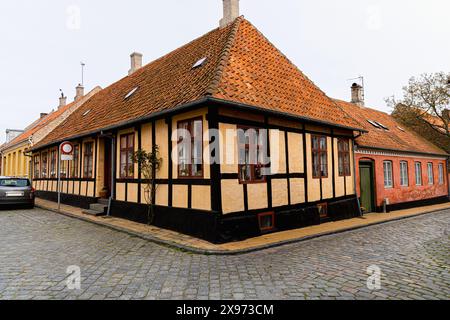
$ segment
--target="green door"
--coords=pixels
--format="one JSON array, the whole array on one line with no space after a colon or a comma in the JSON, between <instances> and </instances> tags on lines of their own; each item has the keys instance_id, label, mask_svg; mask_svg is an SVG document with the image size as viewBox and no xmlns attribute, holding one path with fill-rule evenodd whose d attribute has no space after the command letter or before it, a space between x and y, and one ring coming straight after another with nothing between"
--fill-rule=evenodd
<instances>
[{"instance_id":1,"label":"green door","mask_svg":"<svg viewBox=\"0 0 450 320\"><path fill-rule=\"evenodd\" d=\"M374 207L374 194L373 171L373 167L372 163L368 162L361 162L359 166L360 168L360 179L361 201L361 206L368 212L373 212L375 208Z\"/></svg>"}]
</instances>

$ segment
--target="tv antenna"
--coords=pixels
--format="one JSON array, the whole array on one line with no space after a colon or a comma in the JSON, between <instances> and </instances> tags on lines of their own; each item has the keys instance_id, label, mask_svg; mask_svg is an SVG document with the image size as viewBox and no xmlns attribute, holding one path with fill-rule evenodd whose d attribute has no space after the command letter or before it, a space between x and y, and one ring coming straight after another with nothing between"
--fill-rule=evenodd
<instances>
[{"instance_id":1,"label":"tv antenna","mask_svg":"<svg viewBox=\"0 0 450 320\"><path fill-rule=\"evenodd\" d=\"M360 75L359 77L355 78L347 79L347 81L353 81L357 80L359 81L359 85L361 85L362 89L362 97L364 102L365 100L365 85L364 76Z\"/></svg>"},{"instance_id":2,"label":"tv antenna","mask_svg":"<svg viewBox=\"0 0 450 320\"><path fill-rule=\"evenodd\" d=\"M83 87L84 83L84 68L86 64L84 62L80 62L81 68L81 84Z\"/></svg>"}]
</instances>

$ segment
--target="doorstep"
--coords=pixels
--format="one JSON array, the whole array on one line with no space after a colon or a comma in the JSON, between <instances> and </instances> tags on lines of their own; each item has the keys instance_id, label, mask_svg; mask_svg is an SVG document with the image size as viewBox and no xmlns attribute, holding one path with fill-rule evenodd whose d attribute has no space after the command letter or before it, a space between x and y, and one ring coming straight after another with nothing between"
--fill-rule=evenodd
<instances>
[{"instance_id":1,"label":"doorstep","mask_svg":"<svg viewBox=\"0 0 450 320\"><path fill-rule=\"evenodd\" d=\"M372 213L361 217L334 222L329 222L319 225L269 234L249 239L242 241L216 245L206 241L172 231L113 217L103 217L89 216L83 213L83 209L66 205L61 205L61 212L57 212L57 203L37 198L36 203L37 207L58 213L119 231L147 240L197 254L224 255L234 255L257 251L274 247L303 241L319 237L362 228L388 222L395 221L430 213L450 209L450 203L439 204L396 211L389 213Z\"/></svg>"}]
</instances>

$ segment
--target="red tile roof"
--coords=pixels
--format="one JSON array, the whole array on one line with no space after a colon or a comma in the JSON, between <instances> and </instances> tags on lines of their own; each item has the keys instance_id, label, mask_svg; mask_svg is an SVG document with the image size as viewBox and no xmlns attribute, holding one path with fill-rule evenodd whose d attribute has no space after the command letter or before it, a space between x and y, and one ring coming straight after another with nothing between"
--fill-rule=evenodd
<instances>
[{"instance_id":1,"label":"red tile roof","mask_svg":"<svg viewBox=\"0 0 450 320\"><path fill-rule=\"evenodd\" d=\"M439 148L412 131L408 129L398 122L389 114L373 109L366 107L360 107L351 103L339 100L335 100L344 110L359 122L368 133L364 134L355 140L359 147L386 149L394 151L398 151L439 155L448 155L445 151ZM368 122L368 120L375 121L387 127L389 130L377 128Z\"/></svg>"},{"instance_id":2,"label":"red tile roof","mask_svg":"<svg viewBox=\"0 0 450 320\"><path fill-rule=\"evenodd\" d=\"M359 124L341 109L333 100L329 98L282 54L254 27L242 17L223 29L218 28L140 69L134 73L111 85L97 94L75 112L36 146L36 148L63 140L92 133L147 117L155 113L172 109L196 101L211 97L293 115L340 126L359 129ZM193 69L194 63L206 56L206 62L200 67ZM126 95L135 88L139 88L132 96L125 100Z\"/></svg>"}]
</instances>

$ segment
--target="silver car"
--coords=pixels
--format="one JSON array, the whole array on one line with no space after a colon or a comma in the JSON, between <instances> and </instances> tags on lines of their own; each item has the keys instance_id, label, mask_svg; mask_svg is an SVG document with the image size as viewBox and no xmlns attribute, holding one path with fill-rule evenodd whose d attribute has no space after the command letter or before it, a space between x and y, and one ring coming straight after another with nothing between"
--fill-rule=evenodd
<instances>
[{"instance_id":1,"label":"silver car","mask_svg":"<svg viewBox=\"0 0 450 320\"><path fill-rule=\"evenodd\" d=\"M32 187L29 179L25 178L0 177L0 209L5 206L18 205L25 206L28 208L34 208L35 202L35 191Z\"/></svg>"}]
</instances>

